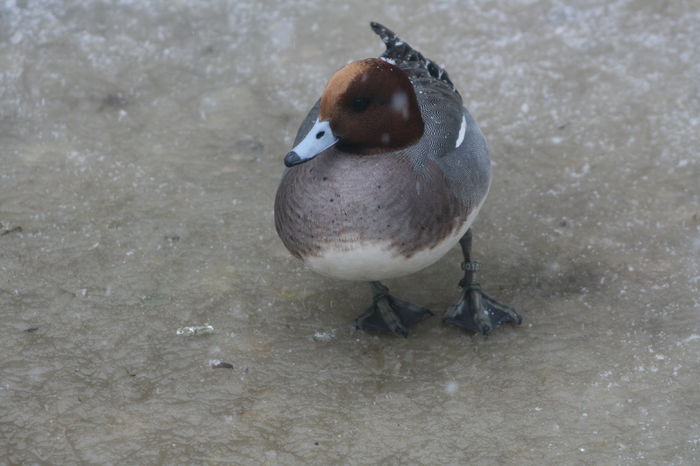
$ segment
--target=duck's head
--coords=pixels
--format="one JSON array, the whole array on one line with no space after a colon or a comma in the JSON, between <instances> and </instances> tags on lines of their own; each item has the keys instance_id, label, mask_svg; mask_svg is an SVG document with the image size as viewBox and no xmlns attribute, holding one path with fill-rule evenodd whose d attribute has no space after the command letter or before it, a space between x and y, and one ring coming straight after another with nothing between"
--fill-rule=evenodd
<instances>
[{"instance_id":1,"label":"duck's head","mask_svg":"<svg viewBox=\"0 0 700 466\"><path fill-rule=\"evenodd\" d=\"M328 82L321 98L318 119L302 140L284 159L285 165L290 167L307 161L333 145L343 152L359 154L370 154L393 151L415 144L423 134L424 124L414 89L405 72L398 67L381 59L371 58L350 63L335 73Z\"/></svg>"}]
</instances>

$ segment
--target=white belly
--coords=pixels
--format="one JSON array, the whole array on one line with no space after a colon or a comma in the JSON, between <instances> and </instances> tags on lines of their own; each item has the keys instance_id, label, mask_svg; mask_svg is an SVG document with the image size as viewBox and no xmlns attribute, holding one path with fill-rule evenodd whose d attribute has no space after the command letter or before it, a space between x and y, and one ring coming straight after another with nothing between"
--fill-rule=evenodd
<instances>
[{"instance_id":1,"label":"white belly","mask_svg":"<svg viewBox=\"0 0 700 466\"><path fill-rule=\"evenodd\" d=\"M313 270L323 275L341 279L363 281L375 281L404 276L417 272L433 264L446 254L459 241L469 228L476 217L481 206L481 203L467 218L465 222L450 235L432 248L418 251L410 257L405 256L392 247L389 241L382 243L370 243L362 242L341 244L333 243L322 249L318 255L307 257L304 262Z\"/></svg>"}]
</instances>

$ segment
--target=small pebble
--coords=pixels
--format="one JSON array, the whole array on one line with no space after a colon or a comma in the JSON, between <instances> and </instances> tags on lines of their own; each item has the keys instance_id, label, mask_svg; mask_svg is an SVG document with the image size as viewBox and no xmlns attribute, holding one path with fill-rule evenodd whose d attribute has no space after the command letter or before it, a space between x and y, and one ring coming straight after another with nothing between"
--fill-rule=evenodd
<instances>
[{"instance_id":1,"label":"small pebble","mask_svg":"<svg viewBox=\"0 0 700 466\"><path fill-rule=\"evenodd\" d=\"M12 228L5 230L1 233L0 232L0 236L4 236L9 234L22 232L23 230L21 226L16 226Z\"/></svg>"},{"instance_id":2,"label":"small pebble","mask_svg":"<svg viewBox=\"0 0 700 466\"><path fill-rule=\"evenodd\" d=\"M210 360L210 365L211 367L217 369L215 368L233 369L233 365L229 363L223 362L219 360Z\"/></svg>"},{"instance_id":3,"label":"small pebble","mask_svg":"<svg viewBox=\"0 0 700 466\"><path fill-rule=\"evenodd\" d=\"M214 327L207 323L200 326L189 326L180 328L176 332L177 335L192 336L198 335L209 334L213 333Z\"/></svg>"},{"instance_id":4,"label":"small pebble","mask_svg":"<svg viewBox=\"0 0 700 466\"><path fill-rule=\"evenodd\" d=\"M337 330L333 329L331 331L327 332L318 331L314 333L312 337L314 341L324 342L328 342L334 340L336 335L336 331Z\"/></svg>"}]
</instances>

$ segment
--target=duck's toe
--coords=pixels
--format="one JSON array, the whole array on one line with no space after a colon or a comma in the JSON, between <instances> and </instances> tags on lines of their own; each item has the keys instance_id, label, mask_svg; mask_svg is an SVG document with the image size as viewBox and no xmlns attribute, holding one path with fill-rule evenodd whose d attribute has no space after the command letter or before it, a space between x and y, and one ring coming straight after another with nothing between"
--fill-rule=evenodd
<instances>
[{"instance_id":1,"label":"duck's toe","mask_svg":"<svg viewBox=\"0 0 700 466\"><path fill-rule=\"evenodd\" d=\"M373 331L389 332L399 336L407 337L409 329L426 318L434 314L428 309L409 302L397 299L388 293L388 289L378 282L371 282L375 293L372 305L365 310L355 321L357 329Z\"/></svg>"},{"instance_id":2,"label":"duck's toe","mask_svg":"<svg viewBox=\"0 0 700 466\"><path fill-rule=\"evenodd\" d=\"M505 323L512 323L520 325L522 318L516 310L497 301L488 295L475 283L465 288L457 303L451 306L443 318L443 322L455 325L471 331L488 335L492 330Z\"/></svg>"}]
</instances>

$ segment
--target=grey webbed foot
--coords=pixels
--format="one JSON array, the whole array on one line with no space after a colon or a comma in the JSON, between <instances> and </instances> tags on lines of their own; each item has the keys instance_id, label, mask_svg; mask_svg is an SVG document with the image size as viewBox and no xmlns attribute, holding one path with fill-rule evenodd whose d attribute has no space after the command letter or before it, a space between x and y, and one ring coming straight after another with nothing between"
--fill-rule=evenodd
<instances>
[{"instance_id":1,"label":"grey webbed foot","mask_svg":"<svg viewBox=\"0 0 700 466\"><path fill-rule=\"evenodd\" d=\"M476 281L476 274L479 268L479 263L470 261L471 239L471 231L468 231L460 241L465 261L462 266L466 274L459 284L463 289L462 295L455 305L451 306L443 318L443 322L452 324L469 330L487 335L495 328L505 323L521 324L522 318L516 310L497 301L485 293Z\"/></svg>"},{"instance_id":2,"label":"grey webbed foot","mask_svg":"<svg viewBox=\"0 0 700 466\"><path fill-rule=\"evenodd\" d=\"M460 285L464 288L462 295L455 305L451 306L443 318L443 322L453 324L471 331L478 332L487 335L496 327L509 322L520 324L523 320L516 310L493 299L482 290L478 283L465 284L461 281ZM472 262L468 264L479 264Z\"/></svg>"},{"instance_id":3,"label":"grey webbed foot","mask_svg":"<svg viewBox=\"0 0 700 466\"><path fill-rule=\"evenodd\" d=\"M388 332L405 337L407 337L407 330L422 320L434 314L429 309L398 299L388 293L388 288L376 281L370 283L374 291L373 304L362 313L355 321L357 329L381 331Z\"/></svg>"}]
</instances>

